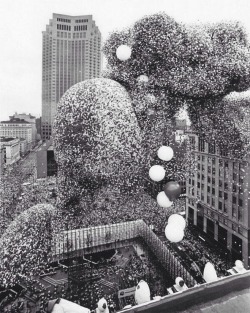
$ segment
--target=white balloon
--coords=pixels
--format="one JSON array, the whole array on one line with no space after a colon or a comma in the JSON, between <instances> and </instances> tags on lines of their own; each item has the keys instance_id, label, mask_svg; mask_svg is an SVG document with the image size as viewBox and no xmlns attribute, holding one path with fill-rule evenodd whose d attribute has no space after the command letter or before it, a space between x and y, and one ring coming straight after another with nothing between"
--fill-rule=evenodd
<instances>
[{"instance_id":1,"label":"white balloon","mask_svg":"<svg viewBox=\"0 0 250 313\"><path fill-rule=\"evenodd\" d=\"M218 280L217 274L215 269L212 263L208 262L207 262L204 269L203 276L204 280L207 282L212 282Z\"/></svg>"},{"instance_id":2,"label":"white balloon","mask_svg":"<svg viewBox=\"0 0 250 313\"><path fill-rule=\"evenodd\" d=\"M175 280L175 284L180 286L180 282L183 282L184 284L184 279L183 281L182 277L177 277ZM181 287L182 287L182 286L181 285Z\"/></svg>"},{"instance_id":3,"label":"white balloon","mask_svg":"<svg viewBox=\"0 0 250 313\"><path fill-rule=\"evenodd\" d=\"M150 290L148 284L143 280L141 280L138 284L135 291L135 302L138 304L140 304L151 301L150 300Z\"/></svg>"},{"instance_id":4,"label":"white balloon","mask_svg":"<svg viewBox=\"0 0 250 313\"><path fill-rule=\"evenodd\" d=\"M130 47L126 45L121 45L117 48L116 53L116 55L119 60L124 61L128 60L130 58L132 51Z\"/></svg>"},{"instance_id":5,"label":"white balloon","mask_svg":"<svg viewBox=\"0 0 250 313\"><path fill-rule=\"evenodd\" d=\"M180 227L176 227L176 225L174 224L168 224L165 229L165 233L166 237L169 241L174 242L176 243L181 241L182 240L184 236L184 232L182 228Z\"/></svg>"},{"instance_id":6,"label":"white balloon","mask_svg":"<svg viewBox=\"0 0 250 313\"><path fill-rule=\"evenodd\" d=\"M160 192L157 196L157 202L159 206L164 208L168 208L173 204L166 195L164 191Z\"/></svg>"},{"instance_id":7,"label":"white balloon","mask_svg":"<svg viewBox=\"0 0 250 313\"><path fill-rule=\"evenodd\" d=\"M164 179L165 175L165 171L163 167L159 165L153 165L150 169L149 171L149 175L152 180L158 182Z\"/></svg>"},{"instance_id":8,"label":"white balloon","mask_svg":"<svg viewBox=\"0 0 250 313\"><path fill-rule=\"evenodd\" d=\"M137 79L139 82L143 83L147 83L149 80L148 76L144 75L140 75Z\"/></svg>"},{"instance_id":9,"label":"white balloon","mask_svg":"<svg viewBox=\"0 0 250 313\"><path fill-rule=\"evenodd\" d=\"M161 147L160 147L157 153L158 157L162 160L166 161L170 161L173 157L174 153L172 148L168 146L163 146Z\"/></svg>"},{"instance_id":10,"label":"white balloon","mask_svg":"<svg viewBox=\"0 0 250 313\"><path fill-rule=\"evenodd\" d=\"M244 269L244 265L242 261L240 260L236 260L235 263L236 268L240 270Z\"/></svg>"},{"instance_id":11,"label":"white balloon","mask_svg":"<svg viewBox=\"0 0 250 313\"><path fill-rule=\"evenodd\" d=\"M186 226L186 222L184 218L181 215L177 214L173 214L169 217L168 222L168 224L173 224L177 226L179 226L184 230Z\"/></svg>"},{"instance_id":12,"label":"white balloon","mask_svg":"<svg viewBox=\"0 0 250 313\"><path fill-rule=\"evenodd\" d=\"M156 97L152 94L147 94L146 98L149 102L154 103L155 103L156 99Z\"/></svg>"},{"instance_id":13,"label":"white balloon","mask_svg":"<svg viewBox=\"0 0 250 313\"><path fill-rule=\"evenodd\" d=\"M75 303L61 298L59 303L58 305L56 304L51 312L54 313L62 313L60 312L69 313L90 313L90 310L87 308L81 306Z\"/></svg>"}]
</instances>

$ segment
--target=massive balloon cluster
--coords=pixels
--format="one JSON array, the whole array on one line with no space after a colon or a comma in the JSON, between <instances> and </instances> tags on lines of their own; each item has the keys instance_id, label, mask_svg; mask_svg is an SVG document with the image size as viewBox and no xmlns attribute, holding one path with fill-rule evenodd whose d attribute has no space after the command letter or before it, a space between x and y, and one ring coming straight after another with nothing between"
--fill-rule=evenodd
<instances>
[{"instance_id":1,"label":"massive balloon cluster","mask_svg":"<svg viewBox=\"0 0 250 313\"><path fill-rule=\"evenodd\" d=\"M245 140L240 139L241 131L234 124L235 117L227 116L228 107L221 99L232 91L244 91L250 87L250 50L245 31L238 22L197 25L188 26L178 23L165 13L145 17L134 24L131 28L124 31L112 33L105 44L103 50L109 63L105 76L115 80L125 86L132 96L133 104L137 109L138 119L142 119L139 111L146 110L147 101L143 101L143 106L141 99L146 98L149 93L157 97L154 106L160 108L169 117L173 116L185 103L194 129L207 139L216 138L215 143L220 149L229 151L236 157L242 157L245 151ZM116 49L121 45L127 45L132 49L131 57L123 62L116 55ZM141 86L137 79L141 75L148 75L148 82ZM140 110L137 104L139 98Z\"/></svg>"}]
</instances>

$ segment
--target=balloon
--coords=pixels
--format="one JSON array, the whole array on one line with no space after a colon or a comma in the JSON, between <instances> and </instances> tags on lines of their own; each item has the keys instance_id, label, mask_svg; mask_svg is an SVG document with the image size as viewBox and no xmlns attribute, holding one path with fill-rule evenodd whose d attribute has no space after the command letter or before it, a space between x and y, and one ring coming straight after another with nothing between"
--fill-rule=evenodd
<instances>
[{"instance_id":1,"label":"balloon","mask_svg":"<svg viewBox=\"0 0 250 313\"><path fill-rule=\"evenodd\" d=\"M184 285L184 281L181 277L177 277L175 280L176 285L179 285L177 286L183 287Z\"/></svg>"},{"instance_id":2,"label":"balloon","mask_svg":"<svg viewBox=\"0 0 250 313\"><path fill-rule=\"evenodd\" d=\"M143 83L147 83L149 80L148 76L144 75L140 75L137 79L139 82Z\"/></svg>"},{"instance_id":3,"label":"balloon","mask_svg":"<svg viewBox=\"0 0 250 313\"><path fill-rule=\"evenodd\" d=\"M173 214L169 217L168 222L168 224L172 224L180 226L183 230L184 230L186 226L186 222L184 218L180 215L178 214Z\"/></svg>"},{"instance_id":4,"label":"balloon","mask_svg":"<svg viewBox=\"0 0 250 313\"><path fill-rule=\"evenodd\" d=\"M97 304L96 313L109 313L108 304L105 298L101 298L98 302Z\"/></svg>"},{"instance_id":5,"label":"balloon","mask_svg":"<svg viewBox=\"0 0 250 313\"><path fill-rule=\"evenodd\" d=\"M48 308L48 312L57 313L62 313L60 312L69 313L90 313L90 310L75 303L61 298L59 304L55 304L56 300L53 300L49 301Z\"/></svg>"},{"instance_id":6,"label":"balloon","mask_svg":"<svg viewBox=\"0 0 250 313\"><path fill-rule=\"evenodd\" d=\"M174 203L170 201L166 195L164 191L160 192L157 196L157 202L159 206L164 208L168 208Z\"/></svg>"},{"instance_id":7,"label":"balloon","mask_svg":"<svg viewBox=\"0 0 250 313\"><path fill-rule=\"evenodd\" d=\"M236 260L235 263L236 268L239 270L245 269L244 268L244 266L242 261L240 260Z\"/></svg>"},{"instance_id":8,"label":"balloon","mask_svg":"<svg viewBox=\"0 0 250 313\"><path fill-rule=\"evenodd\" d=\"M165 192L170 201L172 201L178 198L181 193L181 189L180 185L177 182L171 181L167 183L164 188L164 192Z\"/></svg>"},{"instance_id":9,"label":"balloon","mask_svg":"<svg viewBox=\"0 0 250 313\"><path fill-rule=\"evenodd\" d=\"M144 280L140 280L140 281L137 286L135 292L135 300L136 304L140 304L151 301L150 300L150 290L148 284Z\"/></svg>"},{"instance_id":10,"label":"balloon","mask_svg":"<svg viewBox=\"0 0 250 313\"><path fill-rule=\"evenodd\" d=\"M184 232L182 228L180 227L176 227L176 225L172 224L168 224L165 229L165 233L166 237L169 241L174 242L176 243L181 241L182 240L184 236Z\"/></svg>"},{"instance_id":11,"label":"balloon","mask_svg":"<svg viewBox=\"0 0 250 313\"><path fill-rule=\"evenodd\" d=\"M157 182L162 180L163 178L164 180L165 175L165 171L163 167L159 165L155 165L151 167L149 171L149 175L150 177L153 181L157 181Z\"/></svg>"},{"instance_id":12,"label":"balloon","mask_svg":"<svg viewBox=\"0 0 250 313\"><path fill-rule=\"evenodd\" d=\"M158 156L161 160L166 161L170 161L173 157L174 153L172 148L168 146L163 146L161 147L160 147L157 153Z\"/></svg>"},{"instance_id":13,"label":"balloon","mask_svg":"<svg viewBox=\"0 0 250 313\"><path fill-rule=\"evenodd\" d=\"M132 52L130 47L126 45L121 45L117 48L116 53L116 55L119 60L124 61L128 60L130 57Z\"/></svg>"},{"instance_id":14,"label":"balloon","mask_svg":"<svg viewBox=\"0 0 250 313\"><path fill-rule=\"evenodd\" d=\"M218 280L217 274L215 269L212 263L208 262L207 262L204 269L203 276L204 280L207 282L212 282Z\"/></svg>"},{"instance_id":15,"label":"balloon","mask_svg":"<svg viewBox=\"0 0 250 313\"><path fill-rule=\"evenodd\" d=\"M147 94L146 98L149 102L154 103L156 101L156 97L152 94Z\"/></svg>"}]
</instances>

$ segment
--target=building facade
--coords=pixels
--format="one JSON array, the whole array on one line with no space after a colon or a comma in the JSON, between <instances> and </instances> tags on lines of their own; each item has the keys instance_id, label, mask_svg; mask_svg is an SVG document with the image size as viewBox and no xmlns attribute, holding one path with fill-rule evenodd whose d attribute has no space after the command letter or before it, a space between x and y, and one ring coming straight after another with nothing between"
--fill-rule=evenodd
<instances>
[{"instance_id":1,"label":"building facade","mask_svg":"<svg viewBox=\"0 0 250 313\"><path fill-rule=\"evenodd\" d=\"M4 164L9 165L10 165L16 162L20 159L20 139L16 138L11 138L1 137L0 140L0 150L2 150L3 156L3 160Z\"/></svg>"},{"instance_id":2,"label":"building facade","mask_svg":"<svg viewBox=\"0 0 250 313\"><path fill-rule=\"evenodd\" d=\"M190 224L196 226L202 232L206 233L210 238L214 239L231 252L233 259L239 259L243 261L246 268L250 268L250 198L249 194L250 178L250 157L246 157L244 160L234 159L227 156L219 151L214 144L209 144L194 134L188 134L193 146L193 157L195 158L197 166L197 171L188 179L187 184L186 214Z\"/></svg>"},{"instance_id":3,"label":"building facade","mask_svg":"<svg viewBox=\"0 0 250 313\"><path fill-rule=\"evenodd\" d=\"M0 124L0 137L8 137L19 138L19 139L23 138L26 140L27 144L27 150L29 151L32 147L32 132L33 128L31 123L19 118L14 118L9 121L1 121Z\"/></svg>"},{"instance_id":4,"label":"building facade","mask_svg":"<svg viewBox=\"0 0 250 313\"><path fill-rule=\"evenodd\" d=\"M49 176L53 176L57 174L57 164L55 160L53 144L51 139L43 143L39 148L36 153L36 159L37 177L38 179L43 178L45 178Z\"/></svg>"},{"instance_id":5,"label":"building facade","mask_svg":"<svg viewBox=\"0 0 250 313\"><path fill-rule=\"evenodd\" d=\"M58 14L53 14L53 18L49 21L49 25L46 26L46 30L42 32L43 38L42 67L42 139L49 139L51 135L53 122L56 114L57 104L64 93L73 85L83 80L98 77L100 76L101 68L101 34L91 15L77 16L73 16Z\"/></svg>"},{"instance_id":6,"label":"building facade","mask_svg":"<svg viewBox=\"0 0 250 313\"><path fill-rule=\"evenodd\" d=\"M26 139L22 138L20 138L20 152L21 156L25 156L25 155L28 151L27 147L27 143Z\"/></svg>"},{"instance_id":7,"label":"building facade","mask_svg":"<svg viewBox=\"0 0 250 313\"><path fill-rule=\"evenodd\" d=\"M32 127L32 145L35 145L37 138L37 134L36 117L30 114L20 113L22 114L15 113L14 115L9 117L11 121L12 120L19 119L24 120L30 123Z\"/></svg>"}]
</instances>

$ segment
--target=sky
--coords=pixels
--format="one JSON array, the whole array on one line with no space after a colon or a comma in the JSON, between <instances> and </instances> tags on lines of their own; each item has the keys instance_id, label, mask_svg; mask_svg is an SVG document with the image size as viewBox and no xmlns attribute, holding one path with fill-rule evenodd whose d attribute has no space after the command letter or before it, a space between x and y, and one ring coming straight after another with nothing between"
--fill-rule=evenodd
<instances>
[{"instance_id":1,"label":"sky","mask_svg":"<svg viewBox=\"0 0 250 313\"><path fill-rule=\"evenodd\" d=\"M120 30L131 25L143 16L160 12L165 12L179 22L189 23L213 22L239 20L245 28L250 38L250 0L244 0L10 0L0 0L0 7L1 14L0 25L1 54L0 63L0 120L5 120L14 113L30 113L36 116L41 115L42 65L42 33L54 13L73 15L92 15L103 36L104 41L113 30ZM250 91L242 94L242 96L250 96Z\"/></svg>"}]
</instances>

